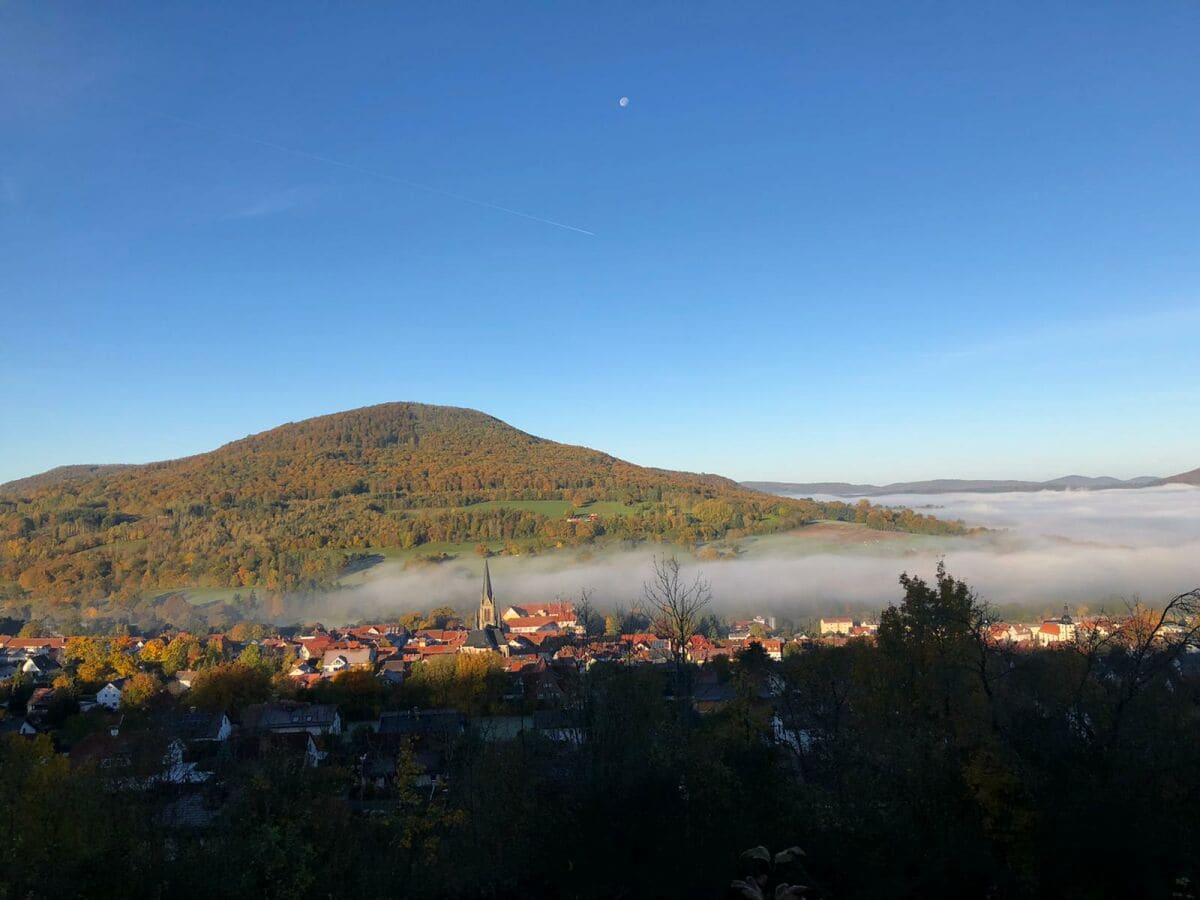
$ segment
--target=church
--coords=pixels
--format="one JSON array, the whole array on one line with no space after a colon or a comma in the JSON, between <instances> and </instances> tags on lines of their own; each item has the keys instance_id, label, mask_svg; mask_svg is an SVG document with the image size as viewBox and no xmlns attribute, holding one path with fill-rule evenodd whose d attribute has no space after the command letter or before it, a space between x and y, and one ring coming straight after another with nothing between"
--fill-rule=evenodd
<instances>
[{"instance_id":1,"label":"church","mask_svg":"<svg viewBox=\"0 0 1200 900\"><path fill-rule=\"evenodd\" d=\"M496 652L506 656L511 652L504 631L504 625L495 600L488 564L485 559L484 582L479 607L476 617L475 629L471 630L463 647L464 652Z\"/></svg>"}]
</instances>

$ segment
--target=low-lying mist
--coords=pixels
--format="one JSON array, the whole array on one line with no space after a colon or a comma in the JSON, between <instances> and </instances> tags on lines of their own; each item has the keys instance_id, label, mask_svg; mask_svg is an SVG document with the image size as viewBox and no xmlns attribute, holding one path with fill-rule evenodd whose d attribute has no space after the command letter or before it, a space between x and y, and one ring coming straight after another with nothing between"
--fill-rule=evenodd
<instances>
[{"instance_id":1,"label":"low-lying mist","mask_svg":"<svg viewBox=\"0 0 1200 900\"><path fill-rule=\"evenodd\" d=\"M1200 488L1173 486L1135 490L990 494L912 495L877 498L875 502L914 507L936 515L1001 530L969 538L937 538L864 532L840 543L811 539L805 532L744 541L739 559L703 561L676 550L689 575L699 572L712 583L714 611L725 614L759 612L799 619L824 613L870 613L899 598L898 576L903 571L931 578L938 559L943 557L951 574L968 581L981 597L1014 614L1021 610L1033 616L1069 605L1118 610L1135 597L1151 604L1200 584ZM490 563L496 596L502 605L577 597L581 588L592 589L599 609L635 605L655 553L671 552L671 548L645 544L633 550L560 551L533 557L493 557ZM406 567L391 560L374 567L362 584L313 599L306 613L336 622L393 616L405 611L446 605L467 613L475 608L481 587L482 559L465 557L447 562Z\"/></svg>"}]
</instances>

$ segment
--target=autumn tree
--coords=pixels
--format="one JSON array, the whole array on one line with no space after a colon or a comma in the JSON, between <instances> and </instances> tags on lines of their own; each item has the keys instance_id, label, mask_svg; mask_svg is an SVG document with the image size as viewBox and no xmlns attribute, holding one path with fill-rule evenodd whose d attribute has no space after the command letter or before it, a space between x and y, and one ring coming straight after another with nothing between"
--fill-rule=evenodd
<instances>
[{"instance_id":1,"label":"autumn tree","mask_svg":"<svg viewBox=\"0 0 1200 900\"><path fill-rule=\"evenodd\" d=\"M137 709L143 707L158 691L160 687L158 680L148 673L137 673L128 679L121 693L121 709Z\"/></svg>"},{"instance_id":2,"label":"autumn tree","mask_svg":"<svg viewBox=\"0 0 1200 900\"><path fill-rule=\"evenodd\" d=\"M231 715L236 715L248 705L267 701L271 697L272 686L269 672L260 667L249 666L238 662L201 670L186 698L190 704L210 712L226 711Z\"/></svg>"},{"instance_id":3,"label":"autumn tree","mask_svg":"<svg viewBox=\"0 0 1200 900\"><path fill-rule=\"evenodd\" d=\"M461 618L458 612L450 607L443 606L433 609L423 620L422 628L443 629L457 627L461 624Z\"/></svg>"}]
</instances>

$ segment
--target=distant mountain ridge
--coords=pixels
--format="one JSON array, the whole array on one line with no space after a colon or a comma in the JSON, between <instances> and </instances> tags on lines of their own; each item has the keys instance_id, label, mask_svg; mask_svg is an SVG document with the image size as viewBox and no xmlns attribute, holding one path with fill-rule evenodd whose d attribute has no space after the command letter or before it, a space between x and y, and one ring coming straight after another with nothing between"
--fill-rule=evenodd
<instances>
[{"instance_id":1,"label":"distant mountain ridge","mask_svg":"<svg viewBox=\"0 0 1200 900\"><path fill-rule=\"evenodd\" d=\"M944 479L895 483L880 485L833 482L802 483L746 481L741 483L745 487L769 493L784 495L829 495L841 497L867 497L899 494L984 493L1125 489L1135 489L1173 483L1200 484L1200 469L1167 478L1143 476L1125 480L1107 476L1093 477L1077 475L1069 475L1045 481Z\"/></svg>"},{"instance_id":2,"label":"distant mountain ridge","mask_svg":"<svg viewBox=\"0 0 1200 900\"><path fill-rule=\"evenodd\" d=\"M1179 483L1200 486L1200 467L1186 472L1177 474L1164 479L1164 483Z\"/></svg>"}]
</instances>

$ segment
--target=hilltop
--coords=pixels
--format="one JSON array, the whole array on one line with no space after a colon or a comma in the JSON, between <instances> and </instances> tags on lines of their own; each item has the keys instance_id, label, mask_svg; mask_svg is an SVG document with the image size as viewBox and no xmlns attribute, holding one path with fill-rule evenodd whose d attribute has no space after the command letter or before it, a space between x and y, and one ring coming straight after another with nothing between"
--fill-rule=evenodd
<instances>
[{"instance_id":1,"label":"hilltop","mask_svg":"<svg viewBox=\"0 0 1200 900\"><path fill-rule=\"evenodd\" d=\"M0 586L10 604L35 599L67 604L128 603L147 595L182 587L242 588L275 594L330 584L340 571L383 549L481 545L489 551L518 553L605 540L659 540L687 546L794 528L817 519L858 521L872 528L957 534L963 527L914 513L785 499L759 493L720 476L644 468L589 448L563 444L530 435L480 411L410 403L389 403L286 424L195 456L164 462L35 476L0 496Z\"/></svg>"}]
</instances>

